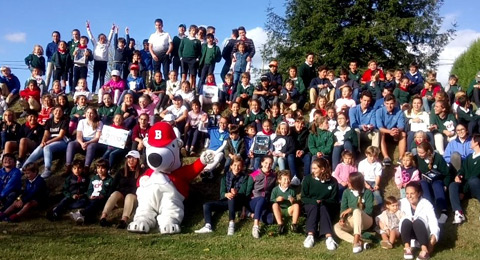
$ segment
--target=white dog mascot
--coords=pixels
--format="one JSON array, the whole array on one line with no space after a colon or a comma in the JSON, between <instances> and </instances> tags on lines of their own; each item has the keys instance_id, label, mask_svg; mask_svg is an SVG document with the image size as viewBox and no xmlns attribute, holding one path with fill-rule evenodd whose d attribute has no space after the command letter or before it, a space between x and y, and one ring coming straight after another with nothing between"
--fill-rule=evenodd
<instances>
[{"instance_id":1,"label":"white dog mascot","mask_svg":"<svg viewBox=\"0 0 480 260\"><path fill-rule=\"evenodd\" d=\"M182 145L182 141L176 137L174 130L170 124L163 122L158 122L149 129L148 136L144 141L146 152L147 163L150 168L139 179L137 183L138 187L137 194L138 206L133 221L128 226L128 231L138 233L147 233L158 224L159 229L161 234L171 234L180 232L180 225L184 216L184 208L183 201L188 195L190 182L204 169L205 165L212 162L214 157L213 153L204 152L193 164L183 166L180 157L180 150Z\"/></svg>"}]
</instances>

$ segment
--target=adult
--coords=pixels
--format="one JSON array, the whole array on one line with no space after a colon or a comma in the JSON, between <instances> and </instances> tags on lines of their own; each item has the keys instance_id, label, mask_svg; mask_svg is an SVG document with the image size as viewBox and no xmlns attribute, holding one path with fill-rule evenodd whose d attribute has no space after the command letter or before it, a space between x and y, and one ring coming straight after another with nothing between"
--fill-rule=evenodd
<instances>
[{"instance_id":1,"label":"adult","mask_svg":"<svg viewBox=\"0 0 480 260\"><path fill-rule=\"evenodd\" d=\"M140 175L140 155L138 151L132 150L125 156L127 159L123 168L116 173L113 182L113 187L114 191L110 196L107 201L102 212L100 223L101 226L107 226L110 224L107 220L108 215L112 212L115 207L123 207L123 211L121 219L117 226L118 229L126 229L128 220L130 219L136 204L137 198L136 193L137 185L137 181Z\"/></svg>"},{"instance_id":2,"label":"adult","mask_svg":"<svg viewBox=\"0 0 480 260\"><path fill-rule=\"evenodd\" d=\"M368 244L363 242L361 239L362 230L366 230L372 226L373 222L372 213L373 215L373 205L374 199L372 191L364 188L365 181L362 173L354 172L349 175L349 188L343 192L341 203L340 216L340 220L334 227L335 232L338 237L347 242L353 244L353 253L358 253L368 248Z\"/></svg>"},{"instance_id":3,"label":"adult","mask_svg":"<svg viewBox=\"0 0 480 260\"><path fill-rule=\"evenodd\" d=\"M10 68L6 66L2 66L0 69L2 76L0 76L0 84L1 94L7 104L7 106L10 106L13 101L18 97L21 85L19 79L12 73Z\"/></svg>"},{"instance_id":4,"label":"adult","mask_svg":"<svg viewBox=\"0 0 480 260\"><path fill-rule=\"evenodd\" d=\"M18 158L16 168L22 168L24 160L26 159L27 154L33 152L41 143L44 133L44 127L38 123L38 113L31 111L29 111L24 125L22 125L20 132L20 138L18 144Z\"/></svg>"},{"instance_id":5,"label":"adult","mask_svg":"<svg viewBox=\"0 0 480 260\"><path fill-rule=\"evenodd\" d=\"M442 156L444 153L444 149L447 142L448 141L455 139L455 129L457 122L454 115L450 111L450 106L447 100L439 100L435 102L434 109L434 113L430 113L430 125L429 129L434 135L435 148Z\"/></svg>"},{"instance_id":6,"label":"adult","mask_svg":"<svg viewBox=\"0 0 480 260\"><path fill-rule=\"evenodd\" d=\"M306 57L305 62L300 65L298 69L298 77L300 77L305 85L309 86L311 81L316 77L316 71L314 65L314 59L315 57L313 52L306 53Z\"/></svg>"},{"instance_id":7,"label":"adult","mask_svg":"<svg viewBox=\"0 0 480 260\"><path fill-rule=\"evenodd\" d=\"M429 255L432 253L434 245L438 242L440 231L433 206L428 200L422 197L422 190L421 185L417 182L411 182L406 185L406 198L400 199L400 209L405 216L400 220L399 229L402 240L404 244L404 259L413 259L411 239L415 239L421 246L421 251L416 259L429 259Z\"/></svg>"},{"instance_id":8,"label":"adult","mask_svg":"<svg viewBox=\"0 0 480 260\"><path fill-rule=\"evenodd\" d=\"M268 72L265 74L264 75L268 77L270 81L271 86L274 87L275 87L280 91L282 87L283 81L282 75L279 73L278 72L278 61L274 60L272 60L269 64L269 72Z\"/></svg>"},{"instance_id":9,"label":"adult","mask_svg":"<svg viewBox=\"0 0 480 260\"><path fill-rule=\"evenodd\" d=\"M245 52L248 53L248 57L246 59L247 62L251 62L253 57L255 54L255 46L253 40L246 37L246 32L245 27L241 26L238 29L239 39L238 37L237 43L241 41L245 44L246 49ZM234 55L238 50L238 44L235 44L231 54L232 58L232 61L236 61L236 59Z\"/></svg>"},{"instance_id":10,"label":"adult","mask_svg":"<svg viewBox=\"0 0 480 260\"><path fill-rule=\"evenodd\" d=\"M45 169L41 176L43 178L47 178L52 174L51 169L53 157L53 153L65 151L67 147L68 133L68 121L63 115L63 110L61 106L56 106L52 113L53 117L47 120L45 124L45 130L41 142L38 146L30 155L27 159L24 164L26 165L39 159L43 156Z\"/></svg>"},{"instance_id":11,"label":"adult","mask_svg":"<svg viewBox=\"0 0 480 260\"><path fill-rule=\"evenodd\" d=\"M167 80L169 70L170 60L170 55L173 50L173 42L168 32L163 31L163 19L156 19L155 24L156 32L151 35L148 41L149 45L149 50L152 56L153 62L153 68L154 72L160 71L161 65L163 69L162 73L165 80Z\"/></svg>"},{"instance_id":12,"label":"adult","mask_svg":"<svg viewBox=\"0 0 480 260\"><path fill-rule=\"evenodd\" d=\"M416 95L413 96L410 109L406 110L405 111L406 124L407 134L407 146L408 151L412 151L412 144L414 141L414 136L417 131L421 131L425 132L430 142L434 141L433 134L429 130L430 121L430 117L428 113L423 110L423 105L421 96Z\"/></svg>"},{"instance_id":13,"label":"adult","mask_svg":"<svg viewBox=\"0 0 480 260\"><path fill-rule=\"evenodd\" d=\"M442 156L434 151L430 143L425 142L418 145L417 150L417 154L415 157L419 172L422 176L422 179L420 183L422 188L423 197L428 200L434 205L436 210L441 213L440 218L443 223L447 218L446 211L447 213L447 205L445 192L445 188L449 185L451 178L447 164Z\"/></svg>"},{"instance_id":14,"label":"adult","mask_svg":"<svg viewBox=\"0 0 480 260\"><path fill-rule=\"evenodd\" d=\"M363 91L360 96L360 105L349 109L349 114L350 126L357 132L359 144L359 149L360 147L361 141L366 139L371 140L371 145L377 147L380 145L379 139L379 135L378 131L376 127L376 117L375 110L370 106L372 99L372 94L368 91Z\"/></svg>"},{"instance_id":15,"label":"adult","mask_svg":"<svg viewBox=\"0 0 480 260\"><path fill-rule=\"evenodd\" d=\"M174 36L172 42L173 43L172 58L173 72L174 70L178 76L179 74L179 68L181 67L181 63L179 55L179 47L182 39L186 37L185 33L186 31L186 25L181 23L178 27L178 35Z\"/></svg>"},{"instance_id":16,"label":"adult","mask_svg":"<svg viewBox=\"0 0 480 260\"><path fill-rule=\"evenodd\" d=\"M20 124L16 122L15 114L12 109L7 109L3 114L3 120L0 124L0 136L1 152L6 153L13 153L18 145L18 142L20 138L20 132L21 128Z\"/></svg>"},{"instance_id":17,"label":"adult","mask_svg":"<svg viewBox=\"0 0 480 260\"><path fill-rule=\"evenodd\" d=\"M21 171L15 167L15 157L12 153L3 154L2 164L2 168L0 170L0 211L2 212L12 204L16 200L18 195L21 191L22 185L21 181L22 175Z\"/></svg>"},{"instance_id":18,"label":"adult","mask_svg":"<svg viewBox=\"0 0 480 260\"><path fill-rule=\"evenodd\" d=\"M58 44L61 40L61 36L59 32L57 31L53 31L52 34L52 42L48 43L46 48L45 53L47 57L47 65L46 72L44 72L46 76L46 85L47 89L48 89L53 72L55 68L54 64L51 60L52 56L56 52L58 48Z\"/></svg>"},{"instance_id":19,"label":"adult","mask_svg":"<svg viewBox=\"0 0 480 260\"><path fill-rule=\"evenodd\" d=\"M473 151L471 147L471 142L472 138L469 135L467 128L461 124L456 125L456 131L457 137L448 143L443 156L446 162L457 172L460 170L462 163Z\"/></svg>"},{"instance_id":20,"label":"adult","mask_svg":"<svg viewBox=\"0 0 480 260\"><path fill-rule=\"evenodd\" d=\"M469 154L462 164L462 166L459 170L453 182L449 186L449 194L452 210L455 212L453 224L461 224L465 219L460 200L466 195L470 195L474 198L480 201L480 156L480 135L475 133L470 143L471 149L473 149L473 153Z\"/></svg>"},{"instance_id":21,"label":"adult","mask_svg":"<svg viewBox=\"0 0 480 260\"><path fill-rule=\"evenodd\" d=\"M238 36L239 36L238 29L232 29L231 38L227 41L226 41L222 51L222 56L225 61L221 71L220 76L223 82L224 84L225 82L225 75L229 72L231 64L232 64L232 57L231 55L235 46L236 45Z\"/></svg>"},{"instance_id":22,"label":"adult","mask_svg":"<svg viewBox=\"0 0 480 260\"><path fill-rule=\"evenodd\" d=\"M353 91L352 93L352 97L354 101L358 103L359 97L359 91L361 88L357 81L348 78L349 72L345 69L341 69L340 71L339 78L336 83L335 88L335 99L337 99L341 98L341 86L347 85L350 86Z\"/></svg>"},{"instance_id":23,"label":"adult","mask_svg":"<svg viewBox=\"0 0 480 260\"><path fill-rule=\"evenodd\" d=\"M390 95L385 96L384 102L384 106L376 111L376 125L379 130L380 134L381 145L381 151L384 159L383 161L385 165L391 165L391 160L388 154L387 138L390 137L395 141L399 143L399 162L402 159L406 151L406 134L404 129L405 127L405 118L404 113L400 109L396 107L396 101L395 96L388 94Z\"/></svg>"},{"instance_id":24,"label":"adult","mask_svg":"<svg viewBox=\"0 0 480 260\"><path fill-rule=\"evenodd\" d=\"M70 142L67 147L66 160L67 172L69 172L71 168L72 162L76 153L81 151L85 153L85 167L87 171L94 159L95 154L97 151L102 149L103 145L98 143L102 130L103 124L100 120L96 109L92 107L86 108L85 118L78 122L77 130L76 139Z\"/></svg>"},{"instance_id":25,"label":"adult","mask_svg":"<svg viewBox=\"0 0 480 260\"><path fill-rule=\"evenodd\" d=\"M72 39L67 43L67 47L69 51L72 63L73 65L73 61L74 57L73 52L76 50L80 43L80 36L81 38L80 32L78 29L74 29L73 31L72 29ZM67 69L69 69L68 73L68 77L69 87L70 93L73 93L75 89L74 83L74 79L73 66L71 66Z\"/></svg>"}]
</instances>

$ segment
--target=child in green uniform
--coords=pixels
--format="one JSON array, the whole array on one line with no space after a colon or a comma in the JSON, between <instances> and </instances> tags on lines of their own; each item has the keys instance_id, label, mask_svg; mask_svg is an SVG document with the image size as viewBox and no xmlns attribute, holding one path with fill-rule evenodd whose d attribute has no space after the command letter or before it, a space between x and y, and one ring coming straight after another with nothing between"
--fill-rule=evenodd
<instances>
[{"instance_id":1,"label":"child in green uniform","mask_svg":"<svg viewBox=\"0 0 480 260\"><path fill-rule=\"evenodd\" d=\"M278 225L278 233L282 235L285 231L285 228L283 220L283 217L292 217L291 231L296 232L297 230L297 224L300 213L300 207L298 203L296 203L296 194L295 190L289 187L291 182L290 175L290 171L286 170L278 172L277 179L279 185L275 187L272 191L270 199L272 203L272 210Z\"/></svg>"}]
</instances>

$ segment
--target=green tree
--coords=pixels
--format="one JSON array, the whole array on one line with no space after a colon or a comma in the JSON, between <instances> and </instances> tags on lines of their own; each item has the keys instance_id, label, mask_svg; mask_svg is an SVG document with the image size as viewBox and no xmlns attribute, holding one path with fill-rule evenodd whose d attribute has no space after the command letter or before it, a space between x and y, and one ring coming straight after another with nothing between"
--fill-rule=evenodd
<instances>
[{"instance_id":1,"label":"green tree","mask_svg":"<svg viewBox=\"0 0 480 260\"><path fill-rule=\"evenodd\" d=\"M440 28L443 19L439 14L439 9L444 0L286 0L285 5L286 12L284 16L275 13L272 7L267 8L267 18L266 27L268 39L264 47L263 58L267 60L274 58L278 60L283 72L288 66L301 64L304 60L307 52L315 53L319 62L333 68L347 67L349 61L354 60L358 61L360 66L366 66L369 60L374 59L385 68L406 67L410 62L415 61L423 68L428 67L434 67L441 51L454 34L456 25L452 24L451 28L441 33Z\"/></svg>"},{"instance_id":2,"label":"green tree","mask_svg":"<svg viewBox=\"0 0 480 260\"><path fill-rule=\"evenodd\" d=\"M462 53L454 62L450 74L454 74L458 76L459 80L459 85L463 87L466 90L475 78L476 74L480 68L480 38L472 43L464 53Z\"/></svg>"}]
</instances>

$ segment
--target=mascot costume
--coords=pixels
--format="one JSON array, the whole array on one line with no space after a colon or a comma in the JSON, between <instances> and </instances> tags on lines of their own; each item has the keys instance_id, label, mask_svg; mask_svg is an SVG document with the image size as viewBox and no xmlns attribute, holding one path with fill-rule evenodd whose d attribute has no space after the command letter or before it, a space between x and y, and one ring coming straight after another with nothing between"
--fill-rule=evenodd
<instances>
[{"instance_id":1,"label":"mascot costume","mask_svg":"<svg viewBox=\"0 0 480 260\"><path fill-rule=\"evenodd\" d=\"M184 216L184 208L183 201L188 195L190 182L202 171L207 164L212 162L214 157L214 153L204 152L193 164L182 166L180 155L180 150L182 145L182 141L176 137L173 127L169 124L164 122L155 123L149 130L144 142L146 149L146 155L147 163L150 168L139 178L138 183L137 194L138 206L133 221L128 226L128 231L138 233L147 233L157 225L161 234L171 234L180 232L180 225Z\"/></svg>"}]
</instances>

